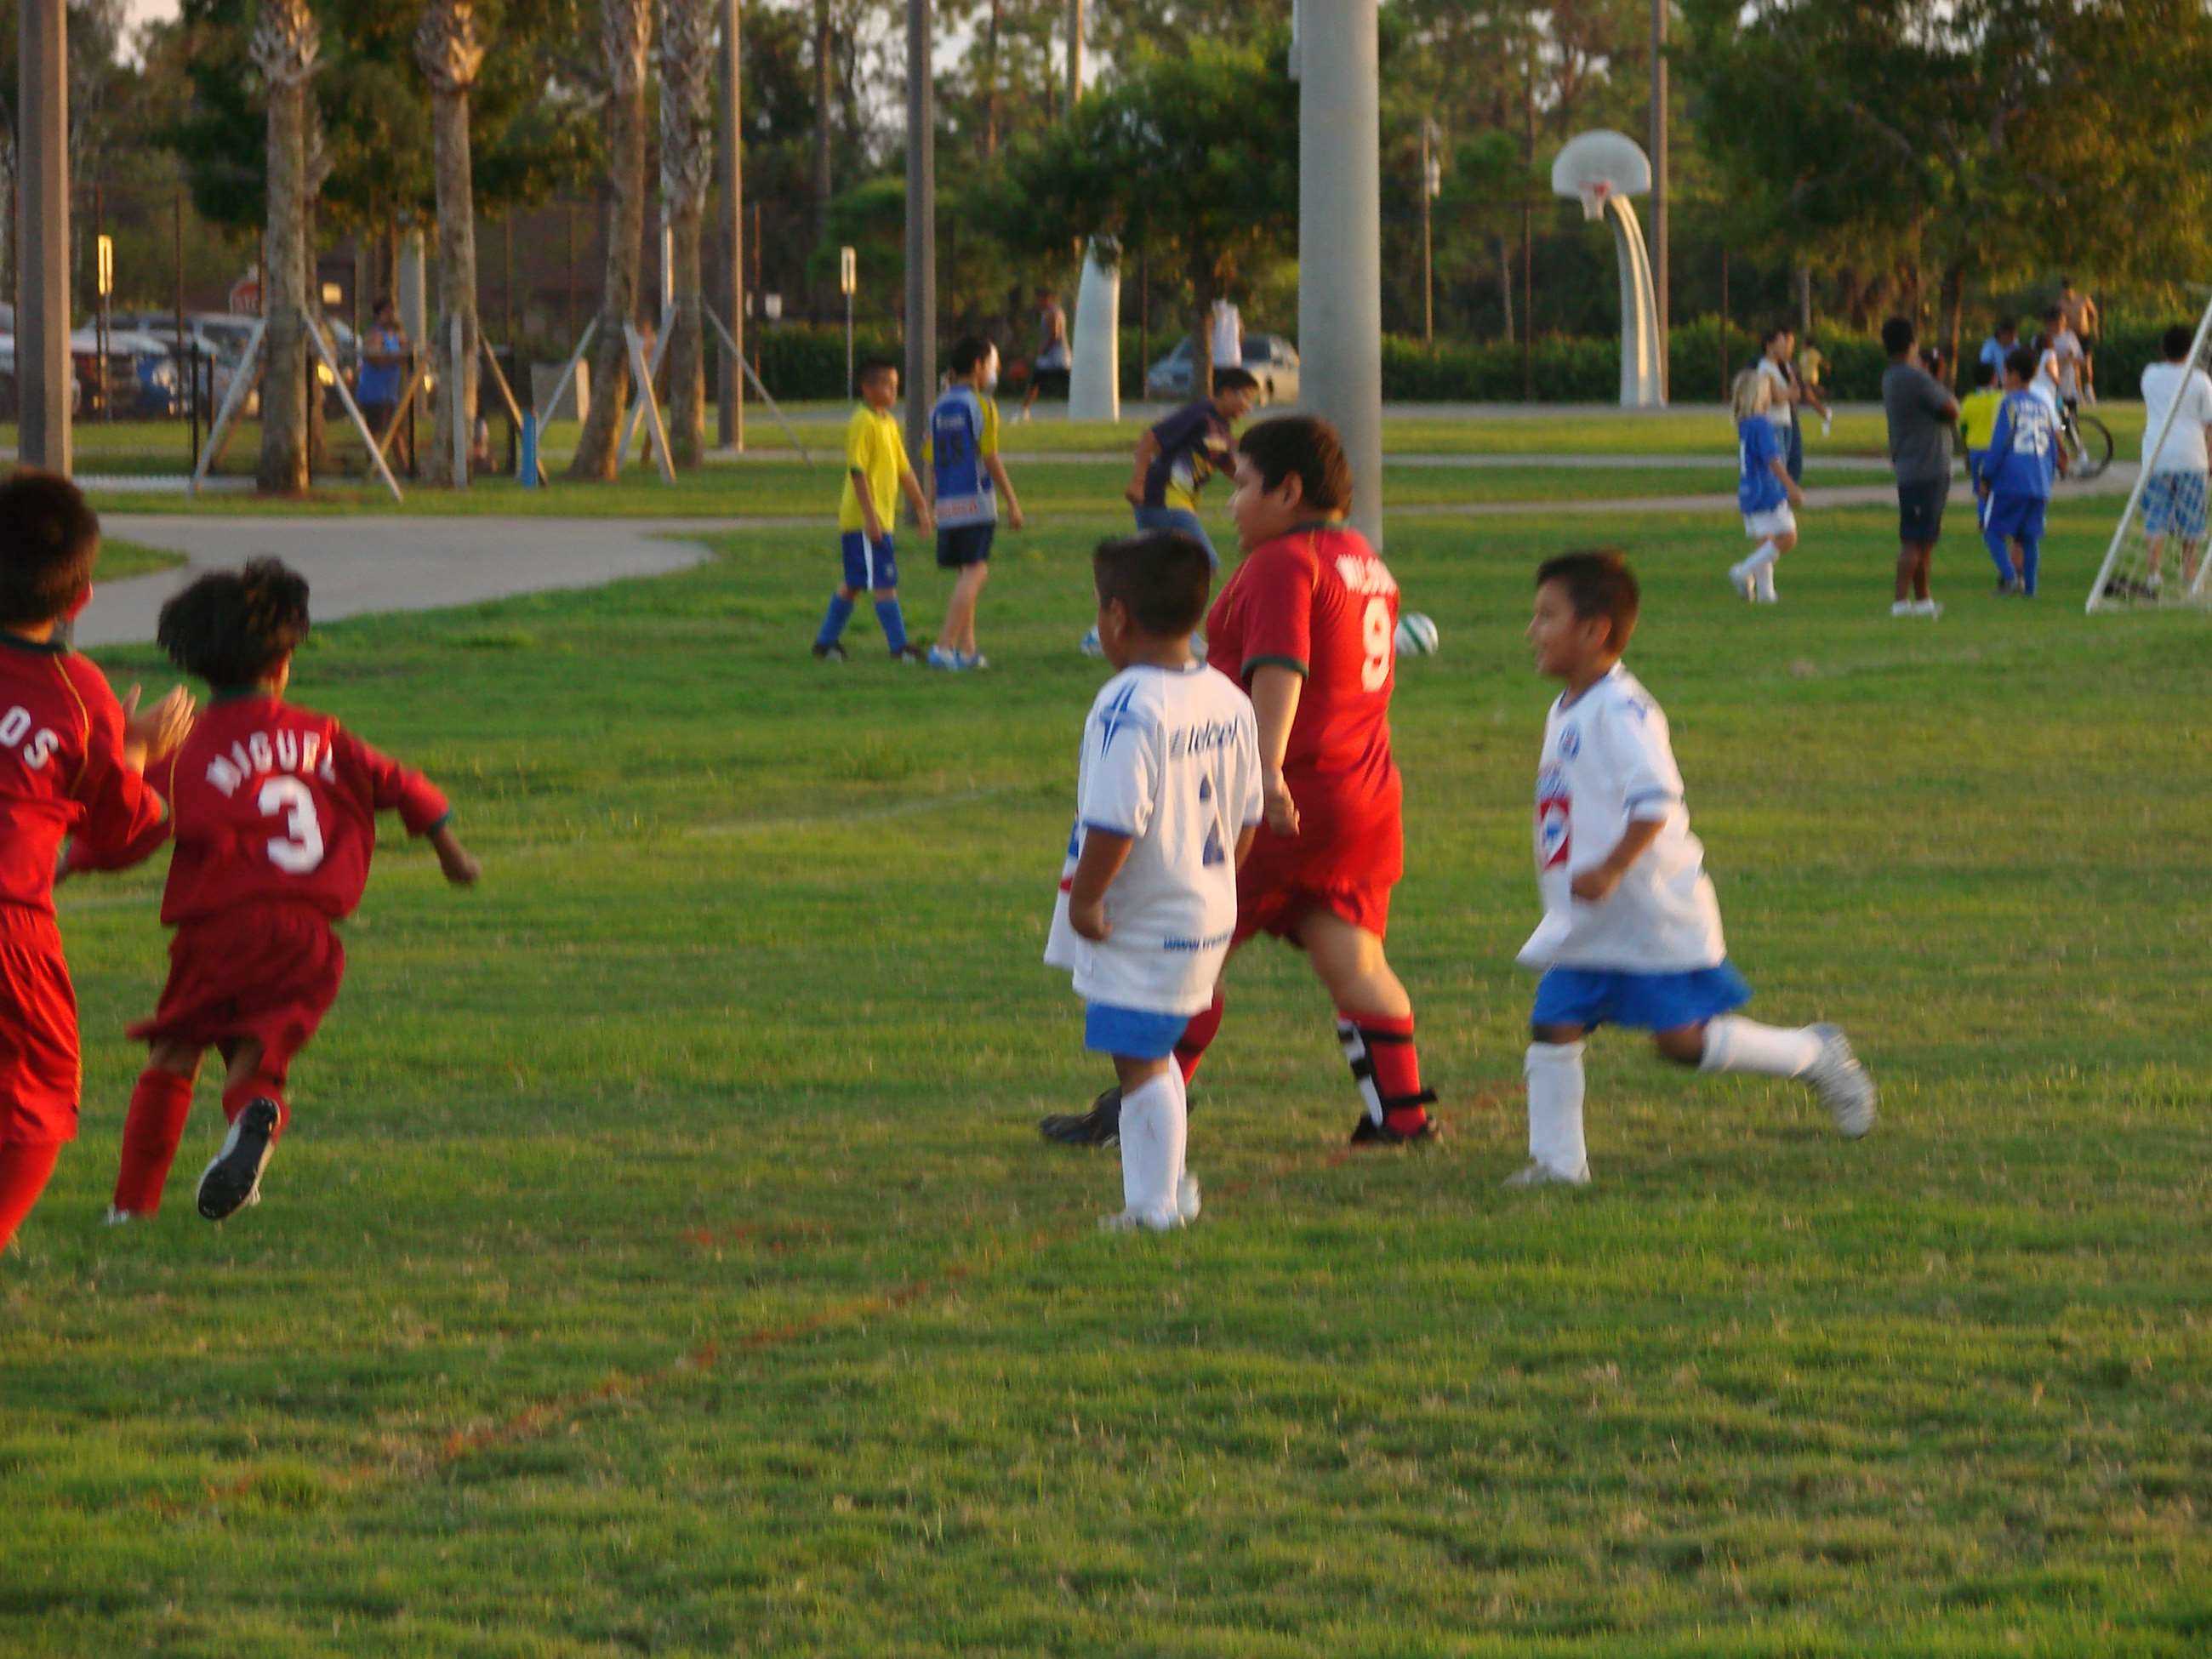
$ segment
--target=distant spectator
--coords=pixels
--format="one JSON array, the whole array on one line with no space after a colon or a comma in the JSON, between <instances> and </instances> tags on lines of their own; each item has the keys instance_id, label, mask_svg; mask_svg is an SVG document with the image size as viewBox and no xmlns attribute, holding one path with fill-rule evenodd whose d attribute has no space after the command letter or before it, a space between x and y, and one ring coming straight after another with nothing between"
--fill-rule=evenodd
<instances>
[{"instance_id":1,"label":"distant spectator","mask_svg":"<svg viewBox=\"0 0 2212 1659\"><path fill-rule=\"evenodd\" d=\"M1053 290L1038 290L1039 344L1034 356L1029 384L1018 420L1029 421L1036 400L1048 387L1057 396L1064 399L1068 394L1072 356L1066 316Z\"/></svg>"},{"instance_id":2,"label":"distant spectator","mask_svg":"<svg viewBox=\"0 0 2212 1659\"><path fill-rule=\"evenodd\" d=\"M1752 368L1770 385L1766 417L1776 428L1777 445L1792 483L1802 481L1803 468L1803 441L1798 411L1801 404L1812 403L1825 416L1827 409L1816 392L1809 393L1795 365L1796 339L1794 324L1778 322L1768 330L1762 341L1762 354Z\"/></svg>"},{"instance_id":3,"label":"distant spectator","mask_svg":"<svg viewBox=\"0 0 2212 1659\"><path fill-rule=\"evenodd\" d=\"M1961 412L1956 398L1921 367L1913 323L1904 317L1892 317L1882 325L1882 342L1891 362L1881 382L1899 501L1900 551L1896 570L1893 617L1935 617L1942 612L1929 592L1929 572L1951 483L1951 433Z\"/></svg>"},{"instance_id":4,"label":"distant spectator","mask_svg":"<svg viewBox=\"0 0 2212 1659\"><path fill-rule=\"evenodd\" d=\"M2183 586L2194 586L2207 528L2208 436L2212 436L2212 375L2187 363L2193 337L2187 325L2168 328L2162 339L2163 361L2146 366L2140 381L2146 417L2142 510L2148 538L2148 587L2154 593L2160 588L2162 556L2169 537L2180 542Z\"/></svg>"},{"instance_id":5,"label":"distant spectator","mask_svg":"<svg viewBox=\"0 0 2212 1659\"><path fill-rule=\"evenodd\" d=\"M392 426L398 406L410 354L410 343L399 323L394 301L387 296L377 301L372 325L363 343L362 366L357 380L356 397L364 419L377 441L383 442Z\"/></svg>"},{"instance_id":6,"label":"distant spectator","mask_svg":"<svg viewBox=\"0 0 2212 1659\"><path fill-rule=\"evenodd\" d=\"M1996 319L1991 332L1980 347L1978 362L1990 370L1990 384L1996 386L2001 382L2006 358L2019 343L2017 321L2010 317L2001 317Z\"/></svg>"},{"instance_id":7,"label":"distant spectator","mask_svg":"<svg viewBox=\"0 0 2212 1659\"><path fill-rule=\"evenodd\" d=\"M2057 304L2068 329L2078 338L2081 347L2081 396L2093 403L2096 400L2094 380L2094 346L2100 328L2100 313L2094 300L2076 288L2071 276L2063 276Z\"/></svg>"}]
</instances>

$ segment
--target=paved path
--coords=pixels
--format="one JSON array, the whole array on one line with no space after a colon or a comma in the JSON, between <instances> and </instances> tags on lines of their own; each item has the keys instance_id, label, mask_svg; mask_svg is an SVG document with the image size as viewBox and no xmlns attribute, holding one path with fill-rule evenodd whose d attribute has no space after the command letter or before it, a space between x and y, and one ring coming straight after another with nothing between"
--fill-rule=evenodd
<instances>
[{"instance_id":1,"label":"paved path","mask_svg":"<svg viewBox=\"0 0 2212 1659\"><path fill-rule=\"evenodd\" d=\"M220 518L201 515L106 514L102 527L110 535L186 555L187 567L109 584L100 583L76 629L76 642L85 647L150 641L161 604L204 567L235 565L252 556L276 554L308 577L315 618L327 621L365 613L442 609L526 592L592 586L625 578L663 574L691 567L708 556L697 538L737 527L813 526L817 520L749 520L383 517Z\"/></svg>"}]
</instances>

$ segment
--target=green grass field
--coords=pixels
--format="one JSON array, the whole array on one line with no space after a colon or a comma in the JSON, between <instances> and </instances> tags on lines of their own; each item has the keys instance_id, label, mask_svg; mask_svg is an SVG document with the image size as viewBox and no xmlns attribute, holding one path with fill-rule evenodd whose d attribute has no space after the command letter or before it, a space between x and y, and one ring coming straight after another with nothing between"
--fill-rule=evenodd
<instances>
[{"instance_id":1,"label":"green grass field","mask_svg":"<svg viewBox=\"0 0 2212 1659\"><path fill-rule=\"evenodd\" d=\"M728 536L689 574L319 630L296 665L295 690L443 782L487 878L458 894L392 830L349 942L348 990L295 1074L295 1121L257 1210L216 1231L191 1214L191 1184L219 1137L210 1079L161 1216L120 1232L99 1225L137 1054L118 1034L160 986L159 869L71 886L61 905L87 1031L85 1128L0 1279L0 1650L11 1655L1464 1655L2201 1654L2212 1638L2212 1237L2208 1239L2205 835L2212 671L2199 616L2081 617L2112 502L2060 510L2039 603L1999 602L1955 514L1933 624L1887 616L1893 514L1823 513L1781 569L1782 606L1752 611L1723 591L1740 531L1728 518L1399 526L1389 556L1443 649L1401 670L1395 728L1408 786L1408 866L1391 933L1451 1138L1428 1156L1344 1154L1354 1104L1320 992L1291 952L1257 947L1231 969L1229 1020L1197 1086L1191 1154L1209 1209L1188 1234L1132 1241L1094 1231L1119 1195L1113 1158L1043 1147L1030 1126L1100 1086L1065 979L1038 964L1097 665L1077 655L1097 516L1004 544L982 624L993 672L946 678L884 663L866 627L842 668L805 654L834 571L817 531ZM1884 1086L1882 1127L1851 1146L1793 1088L1675 1073L1621 1033L1591 1044L1592 1189L1576 1195L1501 1193L1519 1158L1533 755L1547 700L1520 639L1535 560L1600 536L1625 536L1647 584L1632 664L1666 706L1754 1014L1843 1021ZM945 588L915 558L908 600L926 637ZM102 653L115 677L165 684L150 649Z\"/></svg>"}]
</instances>

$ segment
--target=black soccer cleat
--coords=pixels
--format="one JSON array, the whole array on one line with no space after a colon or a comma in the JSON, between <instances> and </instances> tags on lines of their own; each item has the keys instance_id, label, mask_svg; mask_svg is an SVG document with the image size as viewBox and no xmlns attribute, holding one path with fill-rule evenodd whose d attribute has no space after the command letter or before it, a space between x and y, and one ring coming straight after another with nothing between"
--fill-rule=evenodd
<instances>
[{"instance_id":1,"label":"black soccer cleat","mask_svg":"<svg viewBox=\"0 0 2212 1659\"><path fill-rule=\"evenodd\" d=\"M811 654L817 660L842 662L847 660L847 653L842 643L836 641L824 642L817 641L811 646Z\"/></svg>"},{"instance_id":2,"label":"black soccer cleat","mask_svg":"<svg viewBox=\"0 0 2212 1659\"><path fill-rule=\"evenodd\" d=\"M1103 1091L1085 1113L1051 1115L1039 1121L1039 1133L1048 1140L1070 1146L1110 1146L1118 1145L1122 1091L1117 1085Z\"/></svg>"},{"instance_id":3,"label":"black soccer cleat","mask_svg":"<svg viewBox=\"0 0 2212 1659\"><path fill-rule=\"evenodd\" d=\"M220 1152L203 1173L196 1201L200 1216L210 1221L222 1221L258 1200L259 1179L270 1154L280 1109L275 1102L264 1097L256 1097L234 1121Z\"/></svg>"},{"instance_id":4,"label":"black soccer cleat","mask_svg":"<svg viewBox=\"0 0 2212 1659\"><path fill-rule=\"evenodd\" d=\"M1349 1138L1349 1144L1354 1146L1401 1146L1437 1141L1443 1137L1442 1127L1433 1117L1426 1116L1416 1130L1401 1131L1363 1112ZM1426 1091L1409 1099L1386 1102L1385 1112L1414 1105L1431 1105L1437 1099L1433 1091Z\"/></svg>"}]
</instances>

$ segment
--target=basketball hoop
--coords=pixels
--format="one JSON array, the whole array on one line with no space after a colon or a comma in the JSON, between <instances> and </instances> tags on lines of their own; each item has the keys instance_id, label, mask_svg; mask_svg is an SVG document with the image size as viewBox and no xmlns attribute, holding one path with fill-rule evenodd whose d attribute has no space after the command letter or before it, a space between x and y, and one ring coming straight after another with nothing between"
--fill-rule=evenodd
<instances>
[{"instance_id":1,"label":"basketball hoop","mask_svg":"<svg viewBox=\"0 0 2212 1659\"><path fill-rule=\"evenodd\" d=\"M1626 408L1655 407L1664 403L1663 335L1654 289L1650 256L1631 198L1651 191L1654 175L1649 159L1633 140L1617 131L1601 130L1579 134L1563 146L1553 161L1551 183L1557 196L1579 199L1587 222L1606 221L1611 228L1620 276L1622 331L1621 404Z\"/></svg>"},{"instance_id":2,"label":"basketball hoop","mask_svg":"<svg viewBox=\"0 0 2212 1659\"><path fill-rule=\"evenodd\" d=\"M1580 135L1564 146L1555 161L1551 179L1556 194L1580 198L1587 221L1596 221L1605 216L1612 196L1631 197L1650 191L1653 182L1650 161L1641 149L1626 136L1609 131L1597 131Z\"/></svg>"}]
</instances>

